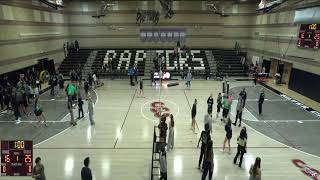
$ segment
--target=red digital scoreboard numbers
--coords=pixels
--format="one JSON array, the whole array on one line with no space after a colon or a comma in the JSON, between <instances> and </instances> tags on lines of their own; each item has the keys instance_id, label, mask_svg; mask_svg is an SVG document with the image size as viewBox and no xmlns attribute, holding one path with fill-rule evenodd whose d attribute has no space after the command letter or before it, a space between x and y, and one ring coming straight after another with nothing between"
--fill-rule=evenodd
<instances>
[{"instance_id":1,"label":"red digital scoreboard numbers","mask_svg":"<svg viewBox=\"0 0 320 180\"><path fill-rule=\"evenodd\" d=\"M311 48L316 48L314 49L320 48L320 24L301 24L299 34L298 41L297 43L298 47Z\"/></svg>"},{"instance_id":2,"label":"red digital scoreboard numbers","mask_svg":"<svg viewBox=\"0 0 320 180\"><path fill-rule=\"evenodd\" d=\"M32 176L33 158L33 145L32 141L17 140L15 141L1 141L1 176Z\"/></svg>"}]
</instances>

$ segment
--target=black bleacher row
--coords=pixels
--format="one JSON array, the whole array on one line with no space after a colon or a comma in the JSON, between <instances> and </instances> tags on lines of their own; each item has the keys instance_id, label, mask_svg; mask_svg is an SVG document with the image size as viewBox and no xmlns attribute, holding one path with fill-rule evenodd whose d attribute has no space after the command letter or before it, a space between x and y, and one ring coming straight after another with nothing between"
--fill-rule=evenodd
<instances>
[{"instance_id":1,"label":"black bleacher row","mask_svg":"<svg viewBox=\"0 0 320 180\"><path fill-rule=\"evenodd\" d=\"M128 68L136 63L138 68L139 76L143 76L144 74L146 58L146 52L149 50L124 50L126 49L114 50L103 49L98 51L96 58L93 63L91 69L93 71L99 71L102 77L114 76L121 77L127 77L128 72ZM205 50L191 50L191 55L183 53L181 53L179 58L175 60L173 50L156 50L156 54L164 54L164 69L170 72L171 76L185 76L187 71L190 69L194 77L204 78L210 76L210 69ZM228 76L247 76L245 66L240 62L241 58L234 50L216 49L211 51L212 52L217 63L217 70ZM81 49L77 52L71 53L61 64L58 70L64 75L68 76L70 71L79 67L79 64L83 66L86 62L92 50L88 49ZM107 63L108 59L112 59L112 71L107 70L102 72L103 63ZM106 57L107 53L109 57Z\"/></svg>"},{"instance_id":2,"label":"black bleacher row","mask_svg":"<svg viewBox=\"0 0 320 180\"><path fill-rule=\"evenodd\" d=\"M164 59L163 68L168 71L171 75L172 76L185 76L187 71L190 69L194 77L199 77L203 78L210 75L210 69L208 61L206 54L204 50L191 50L191 54L181 52L179 56L179 58L175 58L173 50L156 50L156 54L158 55L162 54L164 55Z\"/></svg>"},{"instance_id":3,"label":"black bleacher row","mask_svg":"<svg viewBox=\"0 0 320 180\"><path fill-rule=\"evenodd\" d=\"M217 71L222 73L224 77L225 76L236 76L238 77L247 76L247 72L245 67L242 63L241 60L241 56L238 55L235 50L219 49L212 50L212 52L215 60L217 63Z\"/></svg>"},{"instance_id":4,"label":"black bleacher row","mask_svg":"<svg viewBox=\"0 0 320 180\"><path fill-rule=\"evenodd\" d=\"M112 76L110 75L118 77L127 76L129 67L133 67L135 63L137 65L139 77L144 75L145 64L146 58L146 51L144 50L98 50L98 53L95 60L92 65L92 71L99 70L97 71L101 70L104 64L109 64L108 61L111 60L111 63L112 69L107 68L106 71L100 71L100 76L105 77Z\"/></svg>"},{"instance_id":5,"label":"black bleacher row","mask_svg":"<svg viewBox=\"0 0 320 180\"><path fill-rule=\"evenodd\" d=\"M83 67L83 66L86 62L92 50L88 49L80 49L78 52L74 51L69 54L60 65L58 69L59 73L61 73L65 76L69 76L69 72L74 69L76 69L80 66Z\"/></svg>"}]
</instances>

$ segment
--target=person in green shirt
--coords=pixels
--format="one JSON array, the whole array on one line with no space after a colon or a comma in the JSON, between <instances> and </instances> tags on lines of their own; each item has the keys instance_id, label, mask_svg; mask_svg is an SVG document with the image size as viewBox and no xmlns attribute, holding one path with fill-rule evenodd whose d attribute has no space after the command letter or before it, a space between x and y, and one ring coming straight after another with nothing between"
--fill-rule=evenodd
<instances>
[{"instance_id":1,"label":"person in green shirt","mask_svg":"<svg viewBox=\"0 0 320 180\"><path fill-rule=\"evenodd\" d=\"M71 83L67 85L67 89L65 90L67 90L68 100L68 105L67 105L69 113L70 113L71 120L70 124L74 126L76 125L76 123L74 119L73 108L73 98L76 92L76 89L74 84L72 83Z\"/></svg>"},{"instance_id":2,"label":"person in green shirt","mask_svg":"<svg viewBox=\"0 0 320 180\"><path fill-rule=\"evenodd\" d=\"M229 100L228 99L227 95L225 94L222 99L222 105L223 109L222 116L223 114L221 121L222 124L222 120L224 122L226 122L229 112L230 108L231 108L231 104Z\"/></svg>"}]
</instances>

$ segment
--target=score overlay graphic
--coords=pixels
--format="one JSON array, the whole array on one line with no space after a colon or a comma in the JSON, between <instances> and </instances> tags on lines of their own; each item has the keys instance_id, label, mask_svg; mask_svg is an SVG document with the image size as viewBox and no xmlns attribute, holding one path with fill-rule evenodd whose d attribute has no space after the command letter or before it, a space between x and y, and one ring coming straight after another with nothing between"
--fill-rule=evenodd
<instances>
[{"instance_id":1,"label":"score overlay graphic","mask_svg":"<svg viewBox=\"0 0 320 180\"><path fill-rule=\"evenodd\" d=\"M33 160L33 142L31 141L19 140L12 141L8 141L2 140L1 143L1 176L32 176Z\"/></svg>"}]
</instances>

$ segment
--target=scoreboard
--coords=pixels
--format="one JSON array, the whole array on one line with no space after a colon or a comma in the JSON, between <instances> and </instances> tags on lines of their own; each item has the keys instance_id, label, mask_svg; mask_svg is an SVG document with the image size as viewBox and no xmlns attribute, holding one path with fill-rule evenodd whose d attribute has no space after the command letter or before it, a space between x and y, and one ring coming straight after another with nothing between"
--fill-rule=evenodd
<instances>
[{"instance_id":1,"label":"scoreboard","mask_svg":"<svg viewBox=\"0 0 320 180\"><path fill-rule=\"evenodd\" d=\"M1 141L1 176L32 176L33 162L33 142L31 141L17 140L15 141Z\"/></svg>"},{"instance_id":2,"label":"scoreboard","mask_svg":"<svg viewBox=\"0 0 320 180\"><path fill-rule=\"evenodd\" d=\"M298 41L297 43L298 47L311 48L316 48L314 49L320 48L320 24L301 24L299 34Z\"/></svg>"}]
</instances>

